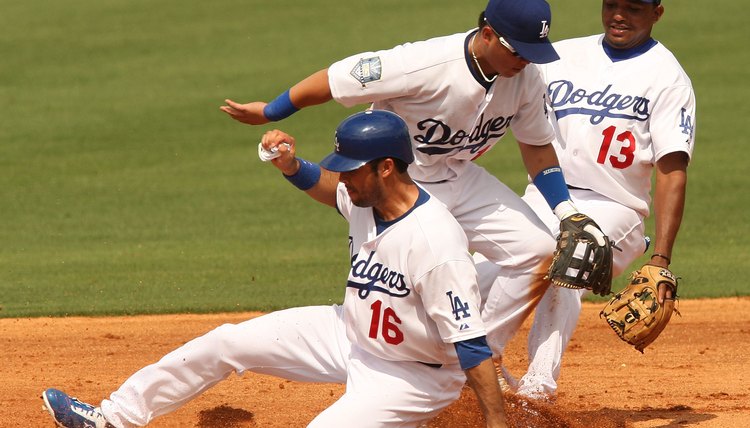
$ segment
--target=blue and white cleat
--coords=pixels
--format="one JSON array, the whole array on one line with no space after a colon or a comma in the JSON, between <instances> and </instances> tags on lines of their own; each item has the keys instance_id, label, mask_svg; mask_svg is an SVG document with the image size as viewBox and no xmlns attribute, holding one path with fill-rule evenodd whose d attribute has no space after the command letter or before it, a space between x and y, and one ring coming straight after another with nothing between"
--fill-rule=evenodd
<instances>
[{"instance_id":1,"label":"blue and white cleat","mask_svg":"<svg viewBox=\"0 0 750 428\"><path fill-rule=\"evenodd\" d=\"M114 426L108 423L98 407L82 402L75 398L69 396L63 392L53 388L49 388L42 393L42 398L44 402L43 407L54 419L58 427L67 428L114 428Z\"/></svg>"}]
</instances>

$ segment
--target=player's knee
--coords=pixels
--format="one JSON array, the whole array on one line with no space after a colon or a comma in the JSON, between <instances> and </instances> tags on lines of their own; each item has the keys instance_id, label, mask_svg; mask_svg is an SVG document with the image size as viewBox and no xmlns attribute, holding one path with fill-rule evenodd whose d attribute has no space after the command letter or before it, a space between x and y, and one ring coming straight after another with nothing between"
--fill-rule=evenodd
<instances>
[{"instance_id":1,"label":"player's knee","mask_svg":"<svg viewBox=\"0 0 750 428\"><path fill-rule=\"evenodd\" d=\"M537 254L541 257L545 257L554 252L556 247L556 239L548 235L540 235L535 241L533 252Z\"/></svg>"},{"instance_id":2,"label":"player's knee","mask_svg":"<svg viewBox=\"0 0 750 428\"><path fill-rule=\"evenodd\" d=\"M232 349L237 349L240 345L239 340L242 336L238 325L228 323L220 326L207 333L199 339L201 342L201 348L217 356L226 355L231 352Z\"/></svg>"},{"instance_id":3,"label":"player's knee","mask_svg":"<svg viewBox=\"0 0 750 428\"><path fill-rule=\"evenodd\" d=\"M556 248L556 240L550 235L540 233L530 239L526 240L523 244L524 252L526 260L529 264L537 265L544 262L549 263Z\"/></svg>"},{"instance_id":4,"label":"player's knee","mask_svg":"<svg viewBox=\"0 0 750 428\"><path fill-rule=\"evenodd\" d=\"M225 377L233 371L240 371L244 368L236 366L236 351L242 349L236 326L231 324L225 324L191 340L172 352L164 356L157 365L164 367L201 367L201 373L208 376L212 379L220 379Z\"/></svg>"}]
</instances>

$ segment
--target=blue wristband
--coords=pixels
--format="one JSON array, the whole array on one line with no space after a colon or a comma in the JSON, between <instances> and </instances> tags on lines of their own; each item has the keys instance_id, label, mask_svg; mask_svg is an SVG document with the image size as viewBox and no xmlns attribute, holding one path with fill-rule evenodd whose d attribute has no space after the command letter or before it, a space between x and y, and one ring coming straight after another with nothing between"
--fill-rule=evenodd
<instances>
[{"instance_id":1,"label":"blue wristband","mask_svg":"<svg viewBox=\"0 0 750 428\"><path fill-rule=\"evenodd\" d=\"M290 97L290 90L287 90L265 106L263 112L264 116L271 121L278 121L290 116L299 110L299 109L292 104Z\"/></svg>"},{"instance_id":2,"label":"blue wristband","mask_svg":"<svg viewBox=\"0 0 750 428\"><path fill-rule=\"evenodd\" d=\"M294 174L290 176L283 174L287 180L301 190L305 191L308 190L317 184L320 179L321 173L321 169L319 165L300 158L298 158L300 165L299 170Z\"/></svg>"},{"instance_id":3,"label":"blue wristband","mask_svg":"<svg viewBox=\"0 0 750 428\"><path fill-rule=\"evenodd\" d=\"M553 209L561 202L571 199L561 168L558 166L554 166L543 170L534 177L533 182L542 194L549 205Z\"/></svg>"},{"instance_id":4,"label":"blue wristband","mask_svg":"<svg viewBox=\"0 0 750 428\"><path fill-rule=\"evenodd\" d=\"M477 366L487 359L492 357L492 352L486 340L486 336L483 336L454 343L454 345L462 370L466 370Z\"/></svg>"}]
</instances>

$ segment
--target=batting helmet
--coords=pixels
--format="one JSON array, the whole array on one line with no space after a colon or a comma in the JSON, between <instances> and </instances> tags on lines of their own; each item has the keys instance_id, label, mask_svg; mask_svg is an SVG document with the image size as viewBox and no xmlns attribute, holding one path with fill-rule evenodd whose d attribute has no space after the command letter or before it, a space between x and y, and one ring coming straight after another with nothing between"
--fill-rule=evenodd
<instances>
[{"instance_id":1,"label":"batting helmet","mask_svg":"<svg viewBox=\"0 0 750 428\"><path fill-rule=\"evenodd\" d=\"M388 157L399 159L409 164L414 161L408 127L402 118L396 114L385 110L369 110L349 116L337 127L335 135L335 151L321 161L320 165L328 170L336 172L343 172L355 170L371 160Z\"/></svg>"}]
</instances>

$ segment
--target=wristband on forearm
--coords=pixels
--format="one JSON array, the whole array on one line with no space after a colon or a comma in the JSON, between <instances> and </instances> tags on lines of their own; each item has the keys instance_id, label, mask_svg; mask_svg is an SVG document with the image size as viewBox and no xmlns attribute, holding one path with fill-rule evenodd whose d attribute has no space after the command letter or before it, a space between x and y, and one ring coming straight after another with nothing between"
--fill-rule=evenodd
<instances>
[{"instance_id":1,"label":"wristband on forearm","mask_svg":"<svg viewBox=\"0 0 750 428\"><path fill-rule=\"evenodd\" d=\"M299 110L299 109L292 104L290 97L290 90L287 90L265 106L263 110L264 116L270 121L278 121L290 116Z\"/></svg>"},{"instance_id":2,"label":"wristband on forearm","mask_svg":"<svg viewBox=\"0 0 750 428\"><path fill-rule=\"evenodd\" d=\"M570 200L570 195L561 169L558 165L544 169L533 178L533 182L553 210L563 201Z\"/></svg>"},{"instance_id":3,"label":"wristband on forearm","mask_svg":"<svg viewBox=\"0 0 750 428\"><path fill-rule=\"evenodd\" d=\"M319 165L300 158L297 158L301 166L295 174L288 176L283 174L288 181L301 190L305 191L308 190L317 184L321 176L321 169Z\"/></svg>"},{"instance_id":4,"label":"wristband on forearm","mask_svg":"<svg viewBox=\"0 0 750 428\"><path fill-rule=\"evenodd\" d=\"M578 212L570 199L570 195L561 170L560 166L554 166L543 170L534 177L533 182L546 201L560 221L573 214Z\"/></svg>"}]
</instances>

